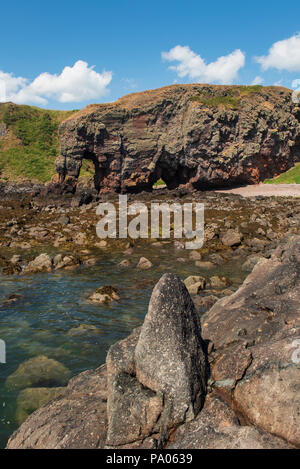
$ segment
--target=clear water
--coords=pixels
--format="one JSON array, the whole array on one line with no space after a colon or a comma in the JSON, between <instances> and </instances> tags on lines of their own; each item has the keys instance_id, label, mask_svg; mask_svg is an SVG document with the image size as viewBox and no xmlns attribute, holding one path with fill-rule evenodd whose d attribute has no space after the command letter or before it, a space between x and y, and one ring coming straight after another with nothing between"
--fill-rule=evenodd
<instances>
[{"instance_id":1,"label":"clear water","mask_svg":"<svg viewBox=\"0 0 300 469\"><path fill-rule=\"evenodd\" d=\"M57 360L70 369L73 375L87 369L94 368L105 362L106 353L111 344L127 336L133 328L141 324L145 315L153 286L164 272L175 272L183 278L192 274L209 275L221 273L231 277L238 277L238 264L228 263L221 271L201 272L191 260L186 263L178 262L177 257L188 257L188 251L177 251L167 245L163 248L151 247L135 252L131 259L136 262L142 254L153 261L154 267L147 271L140 271L134 268L121 268L116 265L125 257L120 252L114 254L106 252L100 255L98 264L93 267L83 267L73 271L63 271L23 276L0 276L0 338L6 342L7 356L7 364L0 364L0 447L4 447L10 434L18 427L15 417L17 392L8 391L4 386L6 378L16 370L19 364L28 359L42 354ZM101 285L113 285L120 290L120 301L105 305L95 305L88 302L89 295ZM67 334L69 330L82 324L94 325L99 329L99 333L71 336ZM10 294L17 294L22 297L15 303L7 304L2 303Z\"/></svg>"}]
</instances>

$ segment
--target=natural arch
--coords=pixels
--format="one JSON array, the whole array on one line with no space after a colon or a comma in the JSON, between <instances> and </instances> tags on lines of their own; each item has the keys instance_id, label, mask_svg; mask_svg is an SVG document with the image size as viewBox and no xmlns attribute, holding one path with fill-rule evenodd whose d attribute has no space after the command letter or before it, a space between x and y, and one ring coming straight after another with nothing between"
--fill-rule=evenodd
<instances>
[{"instance_id":1,"label":"natural arch","mask_svg":"<svg viewBox=\"0 0 300 469\"><path fill-rule=\"evenodd\" d=\"M99 167L99 163L97 158L95 154L93 152L85 151L82 158L81 162L80 175L85 174L89 175L87 174L93 175L94 185L95 188L97 192L99 192L101 188L101 184L104 177L104 173L105 171L104 169Z\"/></svg>"}]
</instances>

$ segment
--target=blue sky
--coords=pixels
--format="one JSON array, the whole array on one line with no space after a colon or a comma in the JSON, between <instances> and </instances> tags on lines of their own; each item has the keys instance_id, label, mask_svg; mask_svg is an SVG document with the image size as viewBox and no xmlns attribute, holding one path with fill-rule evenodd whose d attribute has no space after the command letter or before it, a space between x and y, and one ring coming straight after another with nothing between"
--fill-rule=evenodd
<instances>
[{"instance_id":1,"label":"blue sky","mask_svg":"<svg viewBox=\"0 0 300 469\"><path fill-rule=\"evenodd\" d=\"M261 83L267 85L278 83L290 88L300 86L295 80L300 79L300 2L292 1L285 4L268 1L237 2L233 1L217 1L211 2L166 0L156 1L115 0L110 2L92 0L80 1L58 0L42 1L27 1L2 2L1 7L0 99L5 97L16 102L56 109L78 109L89 103L112 101L125 94L159 87L175 83L201 82L239 84Z\"/></svg>"}]
</instances>

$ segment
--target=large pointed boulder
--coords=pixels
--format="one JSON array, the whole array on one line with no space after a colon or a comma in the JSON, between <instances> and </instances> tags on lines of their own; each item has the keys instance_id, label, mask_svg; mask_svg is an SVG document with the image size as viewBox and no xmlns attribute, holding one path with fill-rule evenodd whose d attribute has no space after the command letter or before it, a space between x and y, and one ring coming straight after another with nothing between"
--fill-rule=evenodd
<instances>
[{"instance_id":1,"label":"large pointed boulder","mask_svg":"<svg viewBox=\"0 0 300 469\"><path fill-rule=\"evenodd\" d=\"M165 274L154 288L145 320L141 328L136 329L128 338L112 346L107 354L108 388L108 426L107 443L108 447L120 447L153 435L153 445L161 446L167 438L170 429L194 418L198 413L203 405L206 389L206 360L204 343L201 337L200 321L191 298L183 282L174 274Z\"/></svg>"},{"instance_id":2,"label":"large pointed boulder","mask_svg":"<svg viewBox=\"0 0 300 469\"><path fill-rule=\"evenodd\" d=\"M168 408L168 414L169 426L176 425L185 421L191 420L197 415L203 404L206 384L206 370L204 344L201 335L200 321L192 300L184 284L179 277L173 274L164 274L153 290L148 311L143 324L135 351L136 376L142 385L157 392L162 392Z\"/></svg>"}]
</instances>

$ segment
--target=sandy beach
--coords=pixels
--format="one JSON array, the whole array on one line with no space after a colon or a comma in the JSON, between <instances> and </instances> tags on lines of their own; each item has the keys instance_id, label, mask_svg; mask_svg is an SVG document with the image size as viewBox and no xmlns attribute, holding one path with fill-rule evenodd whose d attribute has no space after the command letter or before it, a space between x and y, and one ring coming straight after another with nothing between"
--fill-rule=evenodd
<instances>
[{"instance_id":1,"label":"sandy beach","mask_svg":"<svg viewBox=\"0 0 300 469\"><path fill-rule=\"evenodd\" d=\"M241 195L245 197L262 196L277 196L296 197L300 197L300 184L277 184L279 185L271 184L260 184L256 185L249 185L235 188L218 190L216 192L228 193Z\"/></svg>"}]
</instances>

